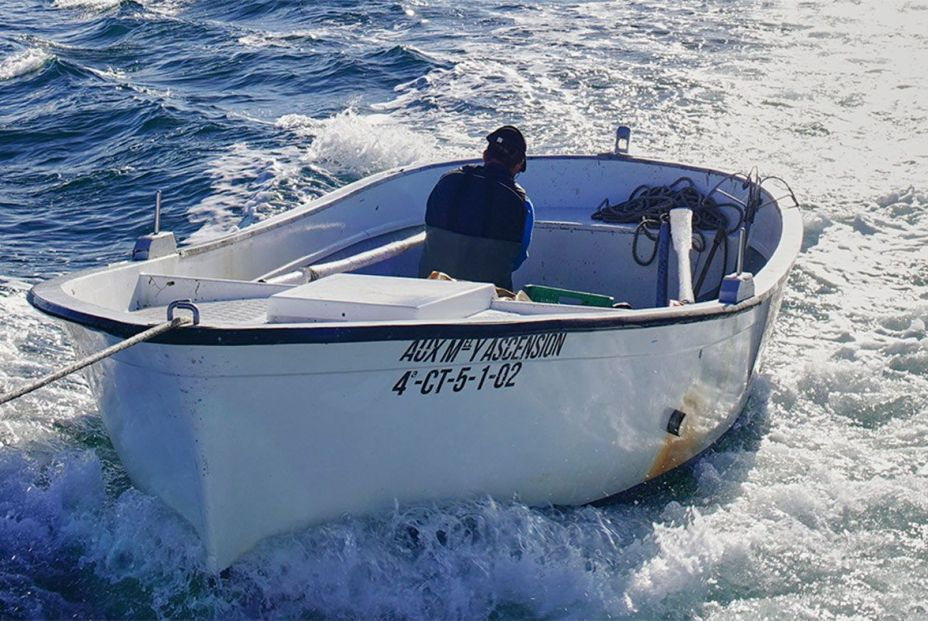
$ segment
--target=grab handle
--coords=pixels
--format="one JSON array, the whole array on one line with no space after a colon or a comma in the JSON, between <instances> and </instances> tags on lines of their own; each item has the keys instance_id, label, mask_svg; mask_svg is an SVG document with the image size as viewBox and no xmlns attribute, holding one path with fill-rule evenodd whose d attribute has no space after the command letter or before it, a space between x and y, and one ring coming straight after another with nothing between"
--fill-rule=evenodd
<instances>
[{"instance_id":1,"label":"grab handle","mask_svg":"<svg viewBox=\"0 0 928 621\"><path fill-rule=\"evenodd\" d=\"M175 309L182 309L191 311L192 315L192 321L193 325L198 325L200 322L200 312L197 306L189 299L183 299L179 300L176 300L170 303L167 308L167 321L173 321Z\"/></svg>"}]
</instances>

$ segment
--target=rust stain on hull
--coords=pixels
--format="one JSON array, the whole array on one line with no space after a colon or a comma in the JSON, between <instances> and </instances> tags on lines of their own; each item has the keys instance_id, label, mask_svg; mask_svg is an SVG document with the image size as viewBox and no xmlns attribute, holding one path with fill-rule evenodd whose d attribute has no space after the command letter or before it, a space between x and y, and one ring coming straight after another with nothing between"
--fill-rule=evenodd
<instances>
[{"instance_id":1,"label":"rust stain on hull","mask_svg":"<svg viewBox=\"0 0 928 621\"><path fill-rule=\"evenodd\" d=\"M702 448L712 422L711 416L706 416L707 409L705 400L700 398L694 390L684 396L681 410L686 416L679 430L680 436L673 436L668 432L646 475L646 480L656 477L684 463L699 453Z\"/></svg>"},{"instance_id":2,"label":"rust stain on hull","mask_svg":"<svg viewBox=\"0 0 928 621\"><path fill-rule=\"evenodd\" d=\"M693 434L684 434L684 437L668 436L664 441L646 475L646 479L650 479L660 475L684 463L698 452L699 443Z\"/></svg>"}]
</instances>

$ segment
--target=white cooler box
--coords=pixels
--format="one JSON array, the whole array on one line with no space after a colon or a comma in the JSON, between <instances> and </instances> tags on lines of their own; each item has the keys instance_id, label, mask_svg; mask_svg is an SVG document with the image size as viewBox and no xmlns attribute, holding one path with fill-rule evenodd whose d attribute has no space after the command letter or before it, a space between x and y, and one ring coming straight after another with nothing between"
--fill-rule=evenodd
<instances>
[{"instance_id":1,"label":"white cooler box","mask_svg":"<svg viewBox=\"0 0 928 621\"><path fill-rule=\"evenodd\" d=\"M494 284L462 281L449 281L353 274L335 274L270 296L267 313L269 323L294 323L312 321L378 321L401 320L434 320L464 318L488 309L495 296Z\"/></svg>"}]
</instances>

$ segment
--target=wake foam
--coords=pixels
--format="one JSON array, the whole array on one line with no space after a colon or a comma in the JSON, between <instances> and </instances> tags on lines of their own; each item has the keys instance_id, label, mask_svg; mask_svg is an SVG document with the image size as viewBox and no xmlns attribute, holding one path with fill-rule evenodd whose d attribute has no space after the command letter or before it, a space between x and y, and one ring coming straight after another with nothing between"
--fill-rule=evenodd
<instances>
[{"instance_id":1,"label":"wake foam","mask_svg":"<svg viewBox=\"0 0 928 621\"><path fill-rule=\"evenodd\" d=\"M253 148L243 143L236 143L231 149L208 164L207 174L211 179L209 195L188 211L188 219L201 227L184 242L190 244L203 242L234 231L293 206L313 196L312 189L304 186L299 150L292 148L262 150Z\"/></svg>"},{"instance_id":2,"label":"wake foam","mask_svg":"<svg viewBox=\"0 0 928 621\"><path fill-rule=\"evenodd\" d=\"M260 30L255 30L243 35L238 38L237 43L242 46L246 47L259 49L264 48L291 48L298 45L312 43L319 40L319 34L312 31L306 30L287 32L276 32Z\"/></svg>"},{"instance_id":3,"label":"wake foam","mask_svg":"<svg viewBox=\"0 0 928 621\"><path fill-rule=\"evenodd\" d=\"M287 115L278 119L276 126L295 135L297 139L290 147L262 150L243 143L236 144L209 164L207 173L212 180L210 194L188 212L189 220L200 227L185 243L200 243L234 231L272 215L307 202L350 181L387 169L439 158L441 152L433 139L426 138L382 115L359 115L351 109L330 118L318 120L300 115Z\"/></svg>"},{"instance_id":4,"label":"wake foam","mask_svg":"<svg viewBox=\"0 0 928 621\"><path fill-rule=\"evenodd\" d=\"M485 499L440 506L419 506L397 509L385 516L363 519L348 519L267 542L232 568L232 579L245 589L244 601L275 601L274 615L348 618L461 619L562 617L568 611L577 618L598 617L616 605L615 583L624 584L610 568L612 560L597 550L612 550L627 539L629 524L607 518L602 510L588 508L566 511L531 509L517 502L497 502ZM248 610L250 614L266 615L268 611Z\"/></svg>"},{"instance_id":5,"label":"wake foam","mask_svg":"<svg viewBox=\"0 0 928 621\"><path fill-rule=\"evenodd\" d=\"M362 176L387 169L441 158L435 140L413 131L398 123L386 115L359 115L351 108L335 116L320 120L296 114L286 115L277 120L277 126L291 131L304 141L308 141L303 157L305 161L318 163L338 174Z\"/></svg>"}]
</instances>

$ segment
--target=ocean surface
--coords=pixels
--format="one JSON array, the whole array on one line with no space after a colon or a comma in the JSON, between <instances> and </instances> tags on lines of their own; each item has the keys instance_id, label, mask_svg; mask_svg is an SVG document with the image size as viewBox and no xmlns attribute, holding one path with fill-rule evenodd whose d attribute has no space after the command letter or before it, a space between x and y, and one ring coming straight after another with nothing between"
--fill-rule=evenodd
<instances>
[{"instance_id":1,"label":"ocean surface","mask_svg":"<svg viewBox=\"0 0 928 621\"><path fill-rule=\"evenodd\" d=\"M743 172L753 168L788 179L803 204L806 234L775 332L743 417L721 443L688 467L605 507L543 508L486 499L396 508L387 514L349 518L268 540L219 577L206 572L194 530L159 501L134 488L112 449L85 381L75 376L0 408L0 618L653 619L928 619L928 70L928 0L383 1L323 0L2 0L0 18L0 392L75 359L64 330L26 304L29 286L61 273L128 258L135 237L150 231L155 191L163 190L163 227L189 243L243 227L376 171L414 162L480 154L485 133L504 122L522 126L533 154L610 151L615 125L632 126L631 153Z\"/></svg>"}]
</instances>

